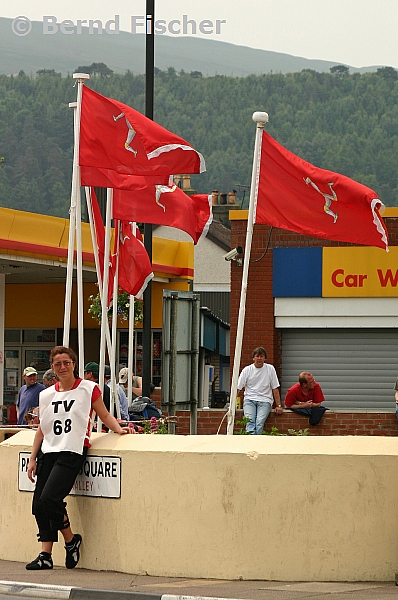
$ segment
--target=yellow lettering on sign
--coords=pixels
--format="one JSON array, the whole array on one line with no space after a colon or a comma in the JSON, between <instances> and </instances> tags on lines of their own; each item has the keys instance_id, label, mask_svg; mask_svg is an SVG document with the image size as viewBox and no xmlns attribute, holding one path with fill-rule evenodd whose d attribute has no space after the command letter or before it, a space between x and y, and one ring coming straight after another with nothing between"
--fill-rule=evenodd
<instances>
[{"instance_id":1,"label":"yellow lettering on sign","mask_svg":"<svg viewBox=\"0 0 398 600\"><path fill-rule=\"evenodd\" d=\"M388 253L379 248L371 247L329 247L323 249L322 274L322 297L387 297L398 296L398 247L391 247Z\"/></svg>"}]
</instances>

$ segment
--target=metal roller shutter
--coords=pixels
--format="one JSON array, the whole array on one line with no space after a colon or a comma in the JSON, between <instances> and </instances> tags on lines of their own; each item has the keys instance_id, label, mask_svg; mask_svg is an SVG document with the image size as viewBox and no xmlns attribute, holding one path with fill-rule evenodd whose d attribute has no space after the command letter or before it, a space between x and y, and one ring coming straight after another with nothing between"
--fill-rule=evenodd
<instances>
[{"instance_id":1,"label":"metal roller shutter","mask_svg":"<svg viewBox=\"0 0 398 600\"><path fill-rule=\"evenodd\" d=\"M303 371L310 371L321 386L325 396L325 405L334 409L395 409L394 390L395 381L398 376L398 331L391 329L300 329L282 329L282 399L287 389L298 381L298 374Z\"/></svg>"}]
</instances>

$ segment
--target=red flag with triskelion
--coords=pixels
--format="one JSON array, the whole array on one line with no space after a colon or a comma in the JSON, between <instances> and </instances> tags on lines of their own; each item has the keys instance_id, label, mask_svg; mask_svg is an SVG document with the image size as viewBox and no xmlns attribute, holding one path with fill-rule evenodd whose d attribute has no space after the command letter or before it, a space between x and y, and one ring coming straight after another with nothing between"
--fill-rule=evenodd
<instances>
[{"instance_id":1,"label":"red flag with triskelion","mask_svg":"<svg viewBox=\"0 0 398 600\"><path fill-rule=\"evenodd\" d=\"M205 170L204 158L187 141L164 128L132 108L116 100L101 95L83 85L81 111L79 165L83 168L85 175L85 185L101 185L94 182L88 177L100 174L113 182L112 187L117 188L118 177L122 182L125 190L126 176L132 175L141 176L165 176L178 173L199 173ZM152 183L163 183L159 180Z\"/></svg>"},{"instance_id":2,"label":"red flag with triskelion","mask_svg":"<svg viewBox=\"0 0 398 600\"><path fill-rule=\"evenodd\" d=\"M326 239L380 247L388 251L388 237L387 230L380 214L384 211L384 205L373 190L341 174L318 168L290 152L273 139L267 132L263 131L262 136L258 173L258 186L256 203L255 222L262 223L316 237Z\"/></svg>"},{"instance_id":3,"label":"red flag with triskelion","mask_svg":"<svg viewBox=\"0 0 398 600\"><path fill-rule=\"evenodd\" d=\"M171 183L167 185L160 185L152 186L133 192L122 190L114 190L113 199L113 217L117 219L168 226L185 231L193 240L195 244L205 237L212 221L212 211L211 196L204 194L187 195L175 184Z\"/></svg>"}]
</instances>

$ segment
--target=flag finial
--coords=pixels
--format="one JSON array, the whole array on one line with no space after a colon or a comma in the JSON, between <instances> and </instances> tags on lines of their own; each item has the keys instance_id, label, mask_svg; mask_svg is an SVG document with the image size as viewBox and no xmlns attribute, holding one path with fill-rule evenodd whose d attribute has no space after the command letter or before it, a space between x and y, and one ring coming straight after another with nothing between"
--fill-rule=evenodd
<instances>
[{"instance_id":1,"label":"flag finial","mask_svg":"<svg viewBox=\"0 0 398 600\"><path fill-rule=\"evenodd\" d=\"M263 124L268 122L268 113L264 112L262 112L256 111L258 112L254 112L252 116L253 121L257 123L258 124Z\"/></svg>"},{"instance_id":2,"label":"flag finial","mask_svg":"<svg viewBox=\"0 0 398 600\"><path fill-rule=\"evenodd\" d=\"M86 80L90 79L90 75L85 73L73 73L72 77L74 78L72 79L82 80Z\"/></svg>"}]
</instances>

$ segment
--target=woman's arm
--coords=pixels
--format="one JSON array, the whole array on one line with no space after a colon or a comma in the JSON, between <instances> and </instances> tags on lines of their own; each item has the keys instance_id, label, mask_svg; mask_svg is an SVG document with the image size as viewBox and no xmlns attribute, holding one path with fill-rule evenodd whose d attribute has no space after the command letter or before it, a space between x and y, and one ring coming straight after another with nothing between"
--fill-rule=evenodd
<instances>
[{"instance_id":1,"label":"woman's arm","mask_svg":"<svg viewBox=\"0 0 398 600\"><path fill-rule=\"evenodd\" d=\"M28 467L28 477L33 483L36 473L36 459L42 443L44 437L41 429L40 424L36 432L32 448L32 451L29 458Z\"/></svg>"},{"instance_id":2,"label":"woman's arm","mask_svg":"<svg viewBox=\"0 0 398 600\"><path fill-rule=\"evenodd\" d=\"M99 418L106 427L117 433L121 435L128 433L128 430L121 427L115 417L112 416L108 411L103 401L102 396L100 396L93 402L92 406Z\"/></svg>"}]
</instances>

